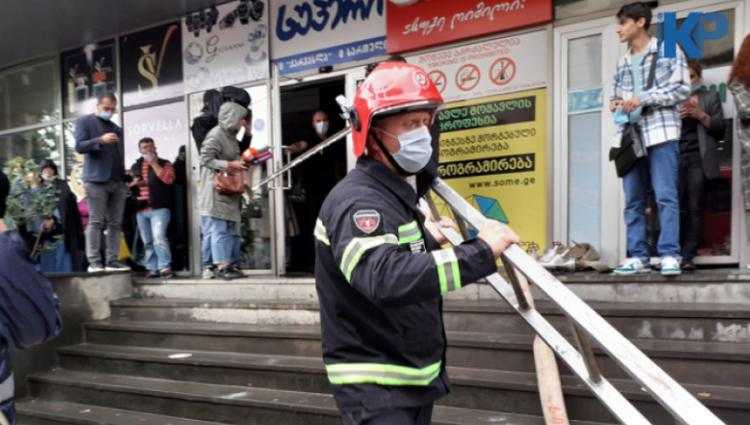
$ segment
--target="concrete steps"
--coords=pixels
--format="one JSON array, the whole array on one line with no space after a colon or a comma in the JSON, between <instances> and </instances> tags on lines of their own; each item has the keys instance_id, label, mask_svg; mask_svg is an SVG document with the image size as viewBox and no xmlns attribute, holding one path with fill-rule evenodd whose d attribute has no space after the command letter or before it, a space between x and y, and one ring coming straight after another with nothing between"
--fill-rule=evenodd
<instances>
[{"instance_id":1,"label":"concrete steps","mask_svg":"<svg viewBox=\"0 0 750 425\"><path fill-rule=\"evenodd\" d=\"M670 303L632 303L590 302L591 306L628 338L688 340L726 342L750 342L750 304ZM233 301L207 301L191 299L143 298L129 298L111 302L113 320L236 323L248 324L311 325L320 323L317 301L271 300L249 302ZM450 331L506 332L519 333L530 331L526 323L504 301L498 299L480 301L458 300L447 300L444 304L444 317L446 328ZM536 306L558 329L567 332L567 320L551 302L539 301Z\"/></svg>"},{"instance_id":2,"label":"concrete steps","mask_svg":"<svg viewBox=\"0 0 750 425\"><path fill-rule=\"evenodd\" d=\"M329 388L321 358L186 350L182 351L139 347L82 344L60 350L61 366L67 370L80 371L95 370L102 373L179 380L226 385L246 385L250 383L264 388L328 394ZM441 404L473 409L511 411L524 414L541 415L538 398L538 390L535 373L456 367L448 367L452 392ZM687 389L730 423L742 423L750 409L750 389L724 386L687 385ZM567 407L572 418L584 420L599 420L608 417L608 413L575 376L565 376L563 382ZM667 423L670 417L630 379L614 379L613 384L632 400L657 423Z\"/></svg>"},{"instance_id":3,"label":"concrete steps","mask_svg":"<svg viewBox=\"0 0 750 425\"><path fill-rule=\"evenodd\" d=\"M322 424L331 425L341 423L332 396L325 394L287 391L231 385L222 385L64 370L55 370L29 378L36 394L46 400L83 403L119 409L137 406L139 411L199 420L209 420L229 424L256 425L307 424L314 425ZM536 416L442 406L438 406L433 416L433 424L440 425L506 424L513 425L543 425L543 419ZM593 422L576 422L576 425L593 425Z\"/></svg>"},{"instance_id":4,"label":"concrete steps","mask_svg":"<svg viewBox=\"0 0 750 425\"><path fill-rule=\"evenodd\" d=\"M223 425L218 423L151 414L137 411L109 408L100 406L56 401L34 400L18 402L16 406L18 417L18 422L23 425L149 425Z\"/></svg>"}]
</instances>

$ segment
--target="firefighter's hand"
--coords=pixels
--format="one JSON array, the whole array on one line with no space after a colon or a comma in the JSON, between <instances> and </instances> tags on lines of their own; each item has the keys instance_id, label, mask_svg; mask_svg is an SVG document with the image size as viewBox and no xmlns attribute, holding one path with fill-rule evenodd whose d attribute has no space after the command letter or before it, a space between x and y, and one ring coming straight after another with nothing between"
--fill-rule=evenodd
<instances>
[{"instance_id":1,"label":"firefighter's hand","mask_svg":"<svg viewBox=\"0 0 750 425\"><path fill-rule=\"evenodd\" d=\"M495 257L499 257L501 253L511 245L520 242L518 235L511 229L507 226L495 220L487 220L485 224L479 231L478 237L486 242L490 246Z\"/></svg>"},{"instance_id":2,"label":"firefighter's hand","mask_svg":"<svg viewBox=\"0 0 750 425\"><path fill-rule=\"evenodd\" d=\"M440 229L443 228L452 228L458 232L458 227L455 222L451 218L443 217L439 222L429 219L425 221L425 228L440 245L449 242Z\"/></svg>"}]
</instances>

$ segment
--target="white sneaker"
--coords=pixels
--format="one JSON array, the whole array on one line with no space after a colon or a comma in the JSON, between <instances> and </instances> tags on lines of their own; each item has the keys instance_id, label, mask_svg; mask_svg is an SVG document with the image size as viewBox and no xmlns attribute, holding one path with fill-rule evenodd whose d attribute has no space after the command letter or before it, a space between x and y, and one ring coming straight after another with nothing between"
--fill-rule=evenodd
<instances>
[{"instance_id":1,"label":"white sneaker","mask_svg":"<svg viewBox=\"0 0 750 425\"><path fill-rule=\"evenodd\" d=\"M616 268L613 272L614 275L627 276L637 274L649 273L651 270L650 266L644 265L640 259L636 258L626 258L621 265Z\"/></svg>"},{"instance_id":2,"label":"white sneaker","mask_svg":"<svg viewBox=\"0 0 750 425\"><path fill-rule=\"evenodd\" d=\"M674 257L670 256L664 256L661 261L661 274L664 276L673 276L680 275L682 272L681 268L680 261Z\"/></svg>"},{"instance_id":3,"label":"white sneaker","mask_svg":"<svg viewBox=\"0 0 750 425\"><path fill-rule=\"evenodd\" d=\"M203 270L202 274L202 278L205 279L214 279L215 277L215 275L214 270L207 268Z\"/></svg>"},{"instance_id":4,"label":"white sneaker","mask_svg":"<svg viewBox=\"0 0 750 425\"><path fill-rule=\"evenodd\" d=\"M101 272L105 271L105 268L100 264L93 264L88 266L87 271L90 273L94 273Z\"/></svg>"}]
</instances>

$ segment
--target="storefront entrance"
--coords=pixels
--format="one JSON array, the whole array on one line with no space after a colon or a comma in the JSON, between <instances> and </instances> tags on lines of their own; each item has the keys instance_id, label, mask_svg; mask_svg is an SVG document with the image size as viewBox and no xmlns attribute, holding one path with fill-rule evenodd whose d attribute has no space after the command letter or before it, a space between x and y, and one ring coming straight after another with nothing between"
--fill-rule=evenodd
<instances>
[{"instance_id":1,"label":"storefront entrance","mask_svg":"<svg viewBox=\"0 0 750 425\"><path fill-rule=\"evenodd\" d=\"M615 16L558 27L555 31L555 84L556 89L555 122L555 199L554 236L556 240L591 243L600 250L607 262L614 263L625 257L625 229L622 216L624 202L620 180L615 175L613 165L608 161L607 154L614 131L612 116L606 106L612 91L612 80L618 59L626 52L626 46L617 39ZM720 154L720 177L706 182L706 199L703 217L704 225L696 263L707 265L734 265L746 257L742 226L739 171L739 148L734 136L734 113L733 100L725 85L732 60L745 32L742 18L745 12L740 2L730 2L710 5L700 0L669 5L655 11L651 32L656 35L660 28L656 18L662 11L676 11L679 19L691 12L720 12L728 18L729 32L721 38L706 41L702 60L704 85L720 94L726 123L725 137L717 143ZM650 226L649 238L655 238L659 230Z\"/></svg>"}]
</instances>

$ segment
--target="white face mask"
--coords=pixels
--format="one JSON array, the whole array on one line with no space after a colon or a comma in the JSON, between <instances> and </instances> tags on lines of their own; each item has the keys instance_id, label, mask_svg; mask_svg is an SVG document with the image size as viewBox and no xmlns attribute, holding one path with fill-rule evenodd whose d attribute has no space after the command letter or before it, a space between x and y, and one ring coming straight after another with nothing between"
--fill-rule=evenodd
<instances>
[{"instance_id":1,"label":"white face mask","mask_svg":"<svg viewBox=\"0 0 750 425\"><path fill-rule=\"evenodd\" d=\"M319 136L325 136L327 133L329 126L329 122L327 121L321 121L313 123L316 131Z\"/></svg>"},{"instance_id":2,"label":"white face mask","mask_svg":"<svg viewBox=\"0 0 750 425\"><path fill-rule=\"evenodd\" d=\"M391 134L383 130L379 130L397 139L400 144L400 150L396 153L392 155L395 162L405 171L412 174L415 174L422 170L428 163L433 153L431 133L426 126L420 126L419 128L403 133L397 136Z\"/></svg>"}]
</instances>

